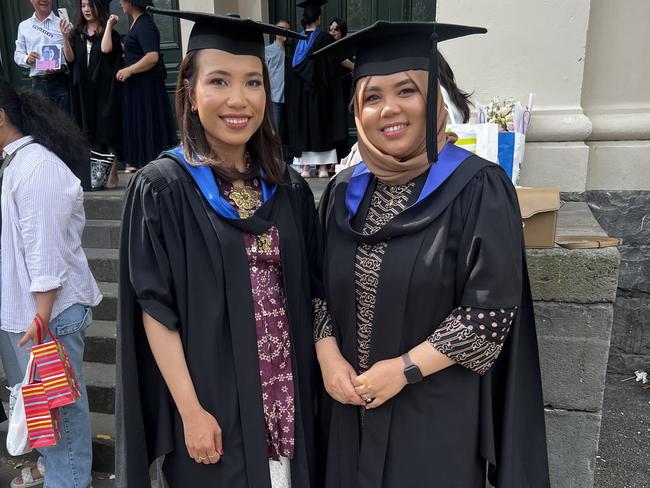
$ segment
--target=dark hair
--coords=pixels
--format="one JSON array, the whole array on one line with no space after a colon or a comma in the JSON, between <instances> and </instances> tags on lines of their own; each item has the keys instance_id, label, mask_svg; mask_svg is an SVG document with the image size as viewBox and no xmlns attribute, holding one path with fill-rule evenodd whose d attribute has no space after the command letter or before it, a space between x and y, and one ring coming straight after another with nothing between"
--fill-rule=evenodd
<instances>
[{"instance_id":1,"label":"dark hair","mask_svg":"<svg viewBox=\"0 0 650 488\"><path fill-rule=\"evenodd\" d=\"M104 32L109 16L108 12L101 6L100 0L88 0L90 8L99 25L98 29L98 33ZM79 0L79 6L77 20L75 28L75 32L82 35L87 29L87 22L83 15L81 8L81 0Z\"/></svg>"},{"instance_id":2,"label":"dark hair","mask_svg":"<svg viewBox=\"0 0 650 488\"><path fill-rule=\"evenodd\" d=\"M321 11L320 7L308 7L304 10L301 22L304 29L310 24L316 22L321 15Z\"/></svg>"},{"instance_id":3,"label":"dark hair","mask_svg":"<svg viewBox=\"0 0 650 488\"><path fill-rule=\"evenodd\" d=\"M271 184L281 184L284 180L284 165L282 153L282 143L274 131L272 119L272 108L270 81L266 64L262 61L263 71L263 82L266 94L266 108L261 125L246 144L246 148L251 158L251 166L243 173L231 168L227 168L220 164L218 155L214 153L207 140L197 112L191 111L190 91L196 85L198 68L197 59L199 51L194 51L187 54L181 63L179 70L175 103L177 120L180 131L181 142L184 150L191 161L199 159L211 167L217 176L228 181L239 179L247 179L260 175L260 170L264 170L264 178Z\"/></svg>"},{"instance_id":4,"label":"dark hair","mask_svg":"<svg viewBox=\"0 0 650 488\"><path fill-rule=\"evenodd\" d=\"M84 167L88 167L90 158L88 144L83 133L69 116L51 101L41 94L33 90L28 90L17 92L5 79L0 79L0 109L3 109L10 122L23 134L32 136L35 142L45 147L56 155L76 174Z\"/></svg>"},{"instance_id":5,"label":"dark hair","mask_svg":"<svg viewBox=\"0 0 650 488\"><path fill-rule=\"evenodd\" d=\"M329 26L330 28L333 23L337 24L342 37L346 37L348 32L348 29L346 21L340 18L335 18L330 22Z\"/></svg>"},{"instance_id":6,"label":"dark hair","mask_svg":"<svg viewBox=\"0 0 650 488\"><path fill-rule=\"evenodd\" d=\"M471 105L469 101L471 94L462 90L456 85L454 73L442 54L438 50L439 79L440 83L447 91L451 99L461 112L463 119L462 123L468 123L470 116L470 109Z\"/></svg>"}]
</instances>

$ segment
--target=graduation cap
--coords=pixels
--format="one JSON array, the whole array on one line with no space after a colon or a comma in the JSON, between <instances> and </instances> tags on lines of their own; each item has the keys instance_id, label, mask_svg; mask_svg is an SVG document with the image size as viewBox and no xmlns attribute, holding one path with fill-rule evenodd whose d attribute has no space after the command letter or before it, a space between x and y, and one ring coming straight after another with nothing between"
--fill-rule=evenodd
<instances>
[{"instance_id":1,"label":"graduation cap","mask_svg":"<svg viewBox=\"0 0 650 488\"><path fill-rule=\"evenodd\" d=\"M205 49L219 49L237 55L251 55L259 57L264 61L265 57L265 44L263 34L270 34L301 39L305 39L306 37L293 31L272 25L247 19L243 19L234 15L223 16L209 13L172 10L152 7L146 9L151 13L170 16L184 19L195 22L188 40L187 52Z\"/></svg>"},{"instance_id":2,"label":"graduation cap","mask_svg":"<svg viewBox=\"0 0 650 488\"><path fill-rule=\"evenodd\" d=\"M315 13L321 13L320 7L328 3L328 0L304 0L296 5L298 7L303 8L306 12Z\"/></svg>"},{"instance_id":3,"label":"graduation cap","mask_svg":"<svg viewBox=\"0 0 650 488\"><path fill-rule=\"evenodd\" d=\"M409 70L425 70L429 72L427 110L427 127L426 136L427 156L431 162L437 161L437 128L436 85L438 78L438 64L437 43L473 34L487 33L485 28L433 22L396 22L378 21L373 25L349 35L315 52L312 57L356 58L353 79L354 84L361 77L386 75Z\"/></svg>"}]
</instances>

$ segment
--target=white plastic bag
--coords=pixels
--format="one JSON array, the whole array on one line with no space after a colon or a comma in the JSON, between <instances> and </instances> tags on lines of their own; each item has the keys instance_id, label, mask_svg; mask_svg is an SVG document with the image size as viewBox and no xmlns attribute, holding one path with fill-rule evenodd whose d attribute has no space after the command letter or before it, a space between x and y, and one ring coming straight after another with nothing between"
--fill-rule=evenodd
<instances>
[{"instance_id":1,"label":"white plastic bag","mask_svg":"<svg viewBox=\"0 0 650 488\"><path fill-rule=\"evenodd\" d=\"M498 137L498 125L493 123L480 123L471 124L447 124L447 130L456 133L459 139L455 144L487 160L497 163L499 142Z\"/></svg>"},{"instance_id":2,"label":"white plastic bag","mask_svg":"<svg viewBox=\"0 0 650 488\"><path fill-rule=\"evenodd\" d=\"M8 453L13 456L17 456L25 454L32 451L29 445L28 431L27 427L25 411L22 393L22 386L30 383L30 371L32 367L33 359L33 355L30 355L30 359L27 366L23 382L9 388L10 392L10 397L9 420L6 445Z\"/></svg>"}]
</instances>

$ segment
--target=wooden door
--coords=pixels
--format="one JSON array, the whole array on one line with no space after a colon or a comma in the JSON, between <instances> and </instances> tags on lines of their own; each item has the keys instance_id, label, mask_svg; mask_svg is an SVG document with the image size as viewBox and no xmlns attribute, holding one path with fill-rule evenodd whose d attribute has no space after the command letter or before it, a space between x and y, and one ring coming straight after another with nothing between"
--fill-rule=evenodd
<instances>
[{"instance_id":1,"label":"wooden door","mask_svg":"<svg viewBox=\"0 0 650 488\"><path fill-rule=\"evenodd\" d=\"M326 27L332 19L339 17L347 20L349 31L352 32L368 26L378 20L401 21L432 21L435 17L436 0L331 0L322 7L322 25ZM271 22L276 22L281 19L288 20L294 30L301 31L300 18L302 14L302 9L296 7L297 0L269 0L269 17Z\"/></svg>"}]
</instances>

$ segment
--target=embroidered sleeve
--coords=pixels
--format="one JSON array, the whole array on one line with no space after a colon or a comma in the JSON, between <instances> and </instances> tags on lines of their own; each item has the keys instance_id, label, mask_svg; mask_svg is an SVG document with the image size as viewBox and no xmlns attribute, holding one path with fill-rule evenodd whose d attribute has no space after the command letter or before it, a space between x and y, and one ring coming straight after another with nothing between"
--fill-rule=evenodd
<instances>
[{"instance_id":1,"label":"embroidered sleeve","mask_svg":"<svg viewBox=\"0 0 650 488\"><path fill-rule=\"evenodd\" d=\"M334 336L332 319L325 299L315 298L312 301L314 317L314 341L315 343L322 339Z\"/></svg>"},{"instance_id":2,"label":"embroidered sleeve","mask_svg":"<svg viewBox=\"0 0 650 488\"><path fill-rule=\"evenodd\" d=\"M428 341L436 350L457 362L459 364L479 374L485 374L490 368L500 353L516 314L517 308L491 310L467 307L459 307L452 312L434 332L428 337Z\"/></svg>"}]
</instances>

